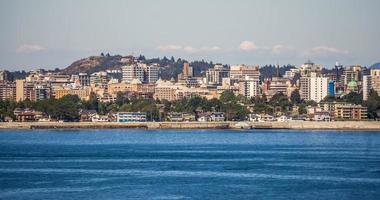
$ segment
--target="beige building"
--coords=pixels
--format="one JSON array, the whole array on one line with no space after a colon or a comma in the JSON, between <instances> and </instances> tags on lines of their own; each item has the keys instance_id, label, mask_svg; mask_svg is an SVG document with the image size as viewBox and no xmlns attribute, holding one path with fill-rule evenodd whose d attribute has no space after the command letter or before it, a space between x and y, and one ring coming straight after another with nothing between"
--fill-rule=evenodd
<instances>
[{"instance_id":1,"label":"beige building","mask_svg":"<svg viewBox=\"0 0 380 200\"><path fill-rule=\"evenodd\" d=\"M89 100L89 99L91 92L91 88L89 87L83 87L85 88L76 89L78 88L73 89L69 88L64 88L55 90L55 98L58 99L59 99L67 95L77 95L80 99L85 100Z\"/></svg>"},{"instance_id":2,"label":"beige building","mask_svg":"<svg viewBox=\"0 0 380 200\"><path fill-rule=\"evenodd\" d=\"M375 91L380 95L380 69L371 69L371 88Z\"/></svg>"},{"instance_id":3,"label":"beige building","mask_svg":"<svg viewBox=\"0 0 380 200\"><path fill-rule=\"evenodd\" d=\"M154 93L155 91L155 84L143 84L140 80L136 79L134 79L129 83L124 82L118 83L113 83L108 85L108 93L114 96L116 96L118 92L130 92L149 93Z\"/></svg>"},{"instance_id":4,"label":"beige building","mask_svg":"<svg viewBox=\"0 0 380 200\"><path fill-rule=\"evenodd\" d=\"M235 65L230 67L230 78L232 79L236 79L243 80L247 77L250 79L258 80L260 79L260 75L259 66L257 65L251 66L253 65Z\"/></svg>"},{"instance_id":5,"label":"beige building","mask_svg":"<svg viewBox=\"0 0 380 200\"><path fill-rule=\"evenodd\" d=\"M208 99L216 98L219 96L218 95L215 89L215 91L211 91L206 88L201 87L197 88L190 88L183 85L177 84L175 84L169 81L166 81L158 80L156 84L154 96L155 99L163 100L164 99L170 101L178 100L184 98L190 98L195 96L199 96L204 97Z\"/></svg>"}]
</instances>

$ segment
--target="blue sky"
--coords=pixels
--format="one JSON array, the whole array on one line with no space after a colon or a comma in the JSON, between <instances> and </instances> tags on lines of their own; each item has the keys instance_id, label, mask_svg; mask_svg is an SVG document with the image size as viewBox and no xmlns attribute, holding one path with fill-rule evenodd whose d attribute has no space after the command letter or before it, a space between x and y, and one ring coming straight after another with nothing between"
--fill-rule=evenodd
<instances>
[{"instance_id":1,"label":"blue sky","mask_svg":"<svg viewBox=\"0 0 380 200\"><path fill-rule=\"evenodd\" d=\"M345 65L358 64L367 66L380 61L380 11L380 0L320 0L316 1L302 0L242 0L238 1L230 0L194 0L190 1L180 0L110 0L106 1L86 0L67 0L63 1L53 0L0 0L0 68L14 70L24 69L65 67L78 59L92 55L98 55L102 52L125 55L134 54L143 54L149 57L175 56L191 60L202 59L229 64L289 64L299 65L308 59L331 68L337 60Z\"/></svg>"}]
</instances>

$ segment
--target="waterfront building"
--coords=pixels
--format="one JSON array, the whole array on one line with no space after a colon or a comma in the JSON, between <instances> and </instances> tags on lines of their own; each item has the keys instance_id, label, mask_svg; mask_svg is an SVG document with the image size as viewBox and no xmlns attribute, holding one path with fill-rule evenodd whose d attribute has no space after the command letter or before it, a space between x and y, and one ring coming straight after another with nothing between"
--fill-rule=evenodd
<instances>
[{"instance_id":1,"label":"waterfront building","mask_svg":"<svg viewBox=\"0 0 380 200\"><path fill-rule=\"evenodd\" d=\"M146 114L145 112L117 112L116 114L117 122L145 122L147 121Z\"/></svg>"},{"instance_id":2,"label":"waterfront building","mask_svg":"<svg viewBox=\"0 0 380 200\"><path fill-rule=\"evenodd\" d=\"M19 108L16 108L13 113L14 113L17 122L26 122L43 121L48 121L50 120L45 113L38 111L33 110L28 108L23 109Z\"/></svg>"},{"instance_id":3,"label":"waterfront building","mask_svg":"<svg viewBox=\"0 0 380 200\"><path fill-rule=\"evenodd\" d=\"M177 112L171 112L167 114L167 120L173 122L182 122L183 120L183 113Z\"/></svg>"},{"instance_id":4,"label":"waterfront building","mask_svg":"<svg viewBox=\"0 0 380 200\"><path fill-rule=\"evenodd\" d=\"M367 119L368 112L367 111L367 107L361 106L362 105L346 104L336 104L335 109L335 117L339 119L348 120L360 120Z\"/></svg>"},{"instance_id":5,"label":"waterfront building","mask_svg":"<svg viewBox=\"0 0 380 200\"><path fill-rule=\"evenodd\" d=\"M92 121L92 117L96 115L97 114L96 110L87 110L81 109L80 111L79 109L80 121L83 122L90 122Z\"/></svg>"},{"instance_id":6,"label":"waterfront building","mask_svg":"<svg viewBox=\"0 0 380 200\"><path fill-rule=\"evenodd\" d=\"M316 121L331 121L332 118L330 112L324 111L318 111L314 113L314 116L313 120Z\"/></svg>"},{"instance_id":7,"label":"waterfront building","mask_svg":"<svg viewBox=\"0 0 380 200\"><path fill-rule=\"evenodd\" d=\"M198 121L201 122L206 122L211 121L216 122L225 121L225 117L224 112L202 112L204 113L199 113L198 116Z\"/></svg>"}]
</instances>

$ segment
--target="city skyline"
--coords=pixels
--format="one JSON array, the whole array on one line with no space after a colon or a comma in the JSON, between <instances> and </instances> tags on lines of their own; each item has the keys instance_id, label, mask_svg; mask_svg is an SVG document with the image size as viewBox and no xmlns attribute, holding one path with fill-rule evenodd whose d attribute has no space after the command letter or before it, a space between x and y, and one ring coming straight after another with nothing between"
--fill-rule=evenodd
<instances>
[{"instance_id":1,"label":"city skyline","mask_svg":"<svg viewBox=\"0 0 380 200\"><path fill-rule=\"evenodd\" d=\"M379 61L380 43L377 38L380 33L376 21L380 16L376 9L380 7L380 1L303 1L242 1L238 3L230 1L194 1L190 2L180 1L88 1L74 1L54 2L41 0L32 2L31 1L0 1L0 22L2 29L0 40L0 68L10 70L30 70L38 67L49 69L66 67L76 60L85 57L105 53L127 55L132 53L136 55L142 54L148 57L174 56L190 60L205 60L227 64L293 64L298 66L310 59L330 69L337 60L345 65L358 64L369 66Z\"/></svg>"}]
</instances>

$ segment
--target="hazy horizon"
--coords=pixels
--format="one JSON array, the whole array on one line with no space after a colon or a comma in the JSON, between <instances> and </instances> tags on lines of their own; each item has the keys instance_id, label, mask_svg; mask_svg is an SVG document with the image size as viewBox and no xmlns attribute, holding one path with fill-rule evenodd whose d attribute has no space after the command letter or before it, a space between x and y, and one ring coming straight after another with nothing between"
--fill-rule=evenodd
<instances>
[{"instance_id":1,"label":"hazy horizon","mask_svg":"<svg viewBox=\"0 0 380 200\"><path fill-rule=\"evenodd\" d=\"M380 28L377 21L380 17L380 1L374 0L357 1L353 0L317 1L298 0L288 1L284 0L254 1L185 1L165 0L151 1L147 0L137 1L125 0L96 1L84 0L51 1L47 0L26 1L18 0L12 1L0 0L0 24L2 28L0 40L0 69L15 70L42 68L50 69L66 67L80 58L105 53L125 55L133 54L137 55L142 54L149 58L166 56L186 59L190 61L202 59L216 63L231 64L290 64L298 66L309 59L328 68L332 67L337 60L344 65L358 64L368 66L380 61Z\"/></svg>"}]
</instances>

